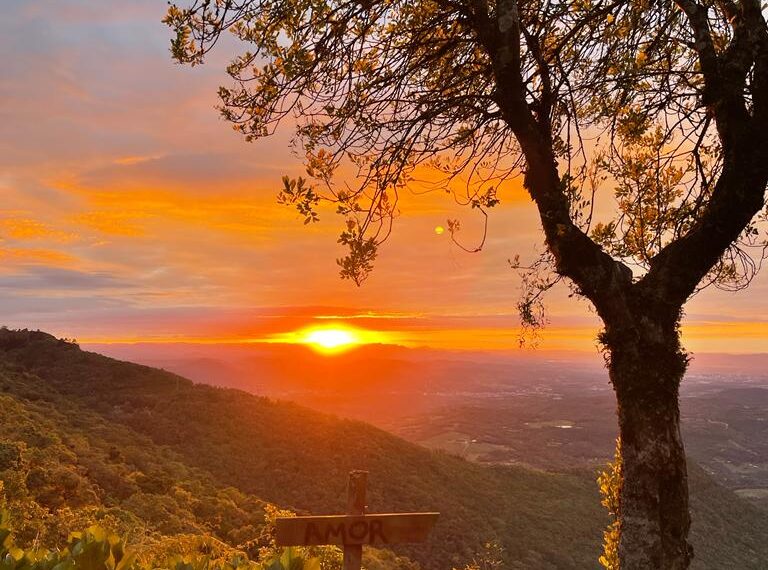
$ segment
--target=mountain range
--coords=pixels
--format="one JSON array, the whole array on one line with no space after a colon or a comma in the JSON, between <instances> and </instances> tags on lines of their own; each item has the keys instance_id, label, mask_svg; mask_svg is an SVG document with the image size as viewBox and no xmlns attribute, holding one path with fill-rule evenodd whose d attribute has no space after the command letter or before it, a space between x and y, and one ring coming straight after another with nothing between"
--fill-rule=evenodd
<instances>
[{"instance_id":1,"label":"mountain range","mask_svg":"<svg viewBox=\"0 0 768 570\"><path fill-rule=\"evenodd\" d=\"M290 402L190 381L170 372L108 358L42 332L0 330L0 478L16 514L27 518L18 525L28 536L53 543L73 525L99 520L160 541L182 535L212 536L229 547L242 547L259 535L265 502L303 513L324 514L344 511L346 476L352 468L370 471L369 509L373 512L439 510L441 517L428 543L397 548L396 554L418 562L424 570L441 570L465 564L489 541L498 541L504 549L504 568L596 568L606 513L600 508L594 469L573 469L565 473L516 466L482 465L444 452L427 449L365 423L315 411ZM692 462L691 482L695 568L764 568L768 557L768 516L720 485ZM407 561L393 556L390 568L406 568Z\"/></svg>"}]
</instances>

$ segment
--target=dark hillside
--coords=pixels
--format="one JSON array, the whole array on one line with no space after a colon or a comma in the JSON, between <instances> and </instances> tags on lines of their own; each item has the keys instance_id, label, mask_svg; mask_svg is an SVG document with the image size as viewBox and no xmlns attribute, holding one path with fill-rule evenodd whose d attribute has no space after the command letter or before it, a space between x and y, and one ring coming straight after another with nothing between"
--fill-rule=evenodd
<instances>
[{"instance_id":1,"label":"dark hillside","mask_svg":"<svg viewBox=\"0 0 768 570\"><path fill-rule=\"evenodd\" d=\"M489 468L439 453L430 452L363 423L330 417L286 402L275 402L238 391L194 384L173 374L85 352L43 333L0 331L0 362L4 362L0 386L6 397L28 406L52 409L50 431L65 423L96 432L107 441L130 437L144 440L158 455L144 468L157 485L141 493L166 496L178 481L195 477L209 482L209 497L230 485L244 497L255 497L285 506L316 513L342 510L346 473L354 467L371 471L369 504L372 510L441 510L442 516L428 546L403 550L427 568L441 570L466 561L484 541L498 537L507 551L507 568L595 568L604 521L592 473L557 474L514 468ZM768 550L762 538L768 531L765 517L722 488L708 482L704 474L694 469L692 473L699 561L697 568L763 568ZM104 494L116 493L105 479L98 484ZM127 502L138 492L130 488L120 491ZM198 509L204 509L205 497L198 497ZM204 529L212 524L204 519L198 525ZM222 536L235 531L227 527L219 532Z\"/></svg>"}]
</instances>

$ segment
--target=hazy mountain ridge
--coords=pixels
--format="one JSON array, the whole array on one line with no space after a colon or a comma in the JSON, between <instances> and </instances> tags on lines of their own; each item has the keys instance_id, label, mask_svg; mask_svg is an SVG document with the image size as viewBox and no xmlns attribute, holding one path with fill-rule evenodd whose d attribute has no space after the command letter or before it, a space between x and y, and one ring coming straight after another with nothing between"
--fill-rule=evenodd
<instances>
[{"instance_id":1,"label":"hazy mountain ridge","mask_svg":"<svg viewBox=\"0 0 768 570\"><path fill-rule=\"evenodd\" d=\"M100 433L116 428L151 443L159 451L157 468L167 473L166 464L178 466L173 477L191 477L185 473L198 472L210 477L214 490L232 485L242 494L317 513L343 510L343 490L348 469L363 468L371 470L370 508L378 511L436 509L444 513L429 545L405 549L428 568L443 569L468 558L482 541L498 537L506 547L508 568L595 568L601 528L605 521L591 472L563 475L512 468L490 468L426 450L364 424L313 412L294 404L272 401L236 391L197 385L169 373L85 352L42 333L2 331L0 335L0 361L5 362L1 385L5 397L21 404L54 407L61 418L51 417L53 430L58 422L73 421L69 414L85 409L93 415L80 420L86 431L96 424ZM743 568L760 568L759 560L768 560L768 548L760 539L768 529L765 518L730 493L710 483L697 469L692 470L695 515L694 540L700 553L697 568L720 568L735 561ZM166 496L162 486L143 491L143 495ZM720 533L722 539L713 545L712 532Z\"/></svg>"},{"instance_id":2,"label":"hazy mountain ridge","mask_svg":"<svg viewBox=\"0 0 768 570\"><path fill-rule=\"evenodd\" d=\"M279 345L182 345L105 345L100 348L121 357L163 367L198 381L291 400L316 409L363 420L421 445L447 451L475 461L508 465L526 465L545 470L595 469L611 458L617 431L614 396L605 369L597 355L519 351L507 355L414 349L372 344L327 359L303 346ZM695 354L681 390L682 426L687 452L721 484L749 499L753 504L768 507L768 354Z\"/></svg>"}]
</instances>

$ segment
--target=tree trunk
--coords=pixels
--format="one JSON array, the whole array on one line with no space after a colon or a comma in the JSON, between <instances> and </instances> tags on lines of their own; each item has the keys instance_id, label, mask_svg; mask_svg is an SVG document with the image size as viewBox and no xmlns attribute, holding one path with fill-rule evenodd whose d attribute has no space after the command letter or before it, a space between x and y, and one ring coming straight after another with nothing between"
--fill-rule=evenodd
<instances>
[{"instance_id":1,"label":"tree trunk","mask_svg":"<svg viewBox=\"0 0 768 570\"><path fill-rule=\"evenodd\" d=\"M619 556L622 570L676 570L688 568L692 557L692 549L687 540L690 523L686 461L681 435L678 396L679 386L687 365L687 356L681 351L676 320L665 327L642 315L625 327L620 327L624 334L617 334L617 327L607 327L604 339L610 354L609 374L617 396L622 455L623 483L620 496L620 531Z\"/></svg>"}]
</instances>

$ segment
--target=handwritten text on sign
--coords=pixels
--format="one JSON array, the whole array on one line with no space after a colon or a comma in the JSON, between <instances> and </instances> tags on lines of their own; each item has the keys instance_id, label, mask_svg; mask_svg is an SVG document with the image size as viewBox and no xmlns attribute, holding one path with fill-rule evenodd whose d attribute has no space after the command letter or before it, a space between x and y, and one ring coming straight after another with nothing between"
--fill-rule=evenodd
<instances>
[{"instance_id":1,"label":"handwritten text on sign","mask_svg":"<svg viewBox=\"0 0 768 570\"><path fill-rule=\"evenodd\" d=\"M312 545L334 544L341 545L386 544L417 542L424 541L437 519L439 513L398 513L390 514L315 516L280 518L276 519L276 541L279 546Z\"/></svg>"}]
</instances>

